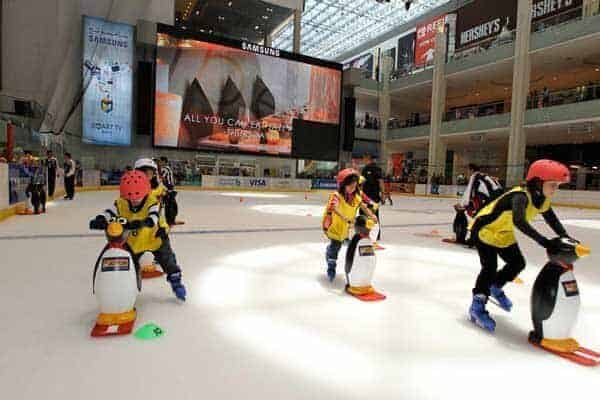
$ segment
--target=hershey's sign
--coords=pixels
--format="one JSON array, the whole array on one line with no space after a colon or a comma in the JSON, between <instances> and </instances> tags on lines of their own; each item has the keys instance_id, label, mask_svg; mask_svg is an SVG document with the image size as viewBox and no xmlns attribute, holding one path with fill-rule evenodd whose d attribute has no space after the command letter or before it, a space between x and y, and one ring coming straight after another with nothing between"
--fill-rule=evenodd
<instances>
[{"instance_id":1,"label":"hershey's sign","mask_svg":"<svg viewBox=\"0 0 600 400\"><path fill-rule=\"evenodd\" d=\"M534 0L532 7L532 18L533 20L541 18L564 11L572 7L577 7L575 6L581 5L582 1L570 0L542 0L536 1Z\"/></svg>"},{"instance_id":2,"label":"hershey's sign","mask_svg":"<svg viewBox=\"0 0 600 400\"><path fill-rule=\"evenodd\" d=\"M502 28L502 22L501 18L497 18L490 21L484 22L483 24L479 25L461 33L459 42L461 46L467 45L473 42L485 39L489 37L500 33Z\"/></svg>"}]
</instances>

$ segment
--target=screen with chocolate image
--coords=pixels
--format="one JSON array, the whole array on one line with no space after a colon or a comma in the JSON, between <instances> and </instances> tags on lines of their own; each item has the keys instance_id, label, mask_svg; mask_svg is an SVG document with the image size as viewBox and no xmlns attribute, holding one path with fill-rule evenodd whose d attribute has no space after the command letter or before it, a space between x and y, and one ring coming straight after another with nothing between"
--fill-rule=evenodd
<instances>
[{"instance_id":1,"label":"screen with chocolate image","mask_svg":"<svg viewBox=\"0 0 600 400\"><path fill-rule=\"evenodd\" d=\"M251 44L176 31L171 27L159 25L157 44L154 146L204 150L226 151L290 156L295 135L303 132L294 132L293 121L299 119L332 125L339 130L342 69L340 65Z\"/></svg>"}]
</instances>

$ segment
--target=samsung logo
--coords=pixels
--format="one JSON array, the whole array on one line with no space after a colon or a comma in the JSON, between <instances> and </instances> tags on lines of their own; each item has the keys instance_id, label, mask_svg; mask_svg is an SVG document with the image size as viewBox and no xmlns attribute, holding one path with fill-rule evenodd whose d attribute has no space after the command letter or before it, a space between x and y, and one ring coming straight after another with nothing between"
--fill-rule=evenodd
<instances>
[{"instance_id":1,"label":"samsung logo","mask_svg":"<svg viewBox=\"0 0 600 400\"><path fill-rule=\"evenodd\" d=\"M242 42L242 49L248 51L254 52L254 53L272 56L279 57L280 55L280 50L251 43Z\"/></svg>"}]
</instances>

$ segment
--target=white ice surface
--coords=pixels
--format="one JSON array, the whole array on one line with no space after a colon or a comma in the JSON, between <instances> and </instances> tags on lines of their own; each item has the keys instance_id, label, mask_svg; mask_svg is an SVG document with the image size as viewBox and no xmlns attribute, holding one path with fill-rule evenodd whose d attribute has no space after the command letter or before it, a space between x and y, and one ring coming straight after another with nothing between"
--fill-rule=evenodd
<instances>
[{"instance_id":1,"label":"white ice surface","mask_svg":"<svg viewBox=\"0 0 600 400\"><path fill-rule=\"evenodd\" d=\"M87 230L88 219L111 204L116 192L80 193L73 202L56 202L47 215L14 217L0 224L0 242L3 276L0 280L0 399L180 399L495 399L531 399L594 398L599 387L600 369L586 369L539 350L526 343L530 326L529 293L537 272L545 261L544 252L528 239L519 236L528 264L521 285L509 284L506 291L516 304L510 315L490 305L490 311L499 324L493 336L473 326L466 318L471 288L479 269L476 251L441 243L440 237L415 236L435 229L449 237L453 216L452 201L399 197L382 211L383 251L379 252L374 286L389 297L380 303L363 303L343 293L343 261L338 267L338 277L332 286L324 280L324 241L317 218L306 216L305 210L321 210L327 196L298 194L285 198L258 198L245 195L244 202L217 193L181 191L179 197L183 225L175 228L171 238L189 293L186 304L177 304L164 278L145 281L137 303L137 328L152 320L167 332L160 340L143 342L131 336L96 340L88 337L98 309L91 293L92 266L105 241ZM576 265L583 306L574 336L588 347L600 349L600 233L583 225L567 226L571 234L597 251ZM600 212L558 208L561 218L591 221L600 220ZM542 222L535 225L549 235Z\"/></svg>"}]
</instances>

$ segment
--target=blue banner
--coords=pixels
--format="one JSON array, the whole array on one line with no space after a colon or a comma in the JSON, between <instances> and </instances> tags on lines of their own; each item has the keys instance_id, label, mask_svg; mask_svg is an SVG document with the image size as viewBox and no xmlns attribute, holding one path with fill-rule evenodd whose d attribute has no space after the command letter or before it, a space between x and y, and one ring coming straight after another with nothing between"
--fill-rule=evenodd
<instances>
[{"instance_id":1,"label":"blue banner","mask_svg":"<svg viewBox=\"0 0 600 400\"><path fill-rule=\"evenodd\" d=\"M330 189L334 190L337 189L337 183L335 180L331 179L313 179L312 182L312 188L315 189Z\"/></svg>"},{"instance_id":2,"label":"blue banner","mask_svg":"<svg viewBox=\"0 0 600 400\"><path fill-rule=\"evenodd\" d=\"M84 16L83 23L84 44L83 55L83 81L85 93L83 99L83 142L92 144L107 145L129 146L131 142L133 78L134 46L134 27L126 24L110 22L99 18Z\"/></svg>"}]
</instances>

